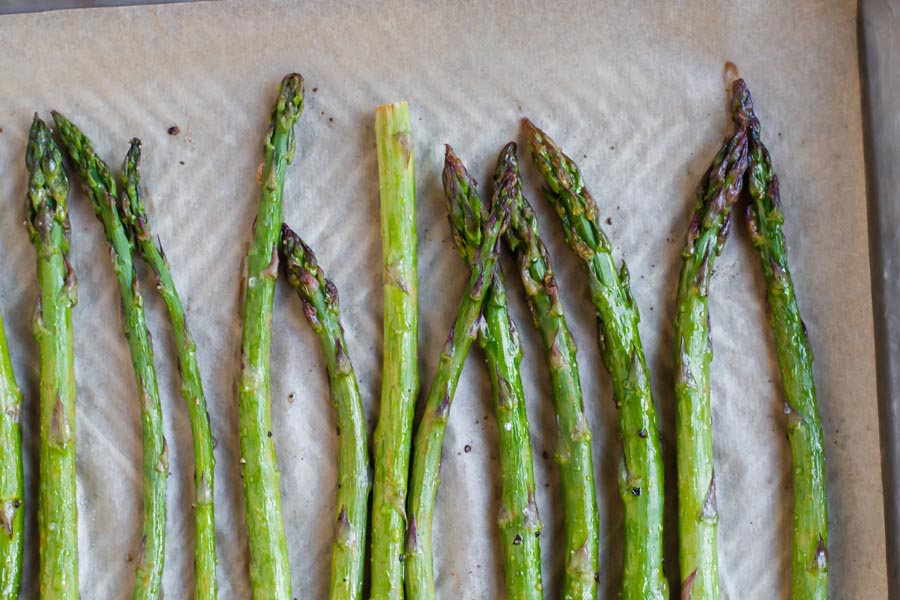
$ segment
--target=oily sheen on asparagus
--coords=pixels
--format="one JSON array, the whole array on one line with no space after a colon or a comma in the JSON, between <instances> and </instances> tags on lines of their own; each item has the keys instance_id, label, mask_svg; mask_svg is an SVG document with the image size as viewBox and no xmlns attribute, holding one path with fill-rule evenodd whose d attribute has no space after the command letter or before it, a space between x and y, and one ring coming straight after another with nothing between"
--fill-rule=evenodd
<instances>
[{"instance_id":1,"label":"oily sheen on asparagus","mask_svg":"<svg viewBox=\"0 0 900 600\"><path fill-rule=\"evenodd\" d=\"M501 487L501 505L498 523L501 532L507 599L540 600L543 596L539 535L542 527L536 503L531 440L520 373L522 352L517 331L508 311L504 278L499 264L494 267L493 277L483 305L483 321L477 338L485 354L490 379L498 429ZM470 219L473 226L489 216L478 195L476 182L470 178L466 191L473 191L452 202L461 205L472 203L465 212L451 213L457 235L455 241L466 264L471 268L482 242L482 227L467 226L466 219ZM495 181L497 186L513 177L515 144L505 146L499 157Z\"/></svg>"},{"instance_id":2,"label":"oily sheen on asparagus","mask_svg":"<svg viewBox=\"0 0 900 600\"><path fill-rule=\"evenodd\" d=\"M69 180L63 166L61 153L45 123L35 114L26 153L26 164L30 175L26 207L26 226L37 255L37 276L40 294L34 317L33 329L40 351L40 436L38 517L39 539L39 585L41 598L78 598L78 539L76 489L74 348L71 312L77 301L77 280L68 259L70 228L68 213Z\"/></svg>"},{"instance_id":3,"label":"oily sheen on asparagus","mask_svg":"<svg viewBox=\"0 0 900 600\"><path fill-rule=\"evenodd\" d=\"M828 595L828 527L824 443L812 366L813 356L808 334L800 313L788 264L787 249L783 229L784 213L780 198L778 181L769 152L760 137L760 123L752 108L748 92L746 101L750 111L748 188L751 200L746 213L751 239L759 253L766 285L770 324L773 332L782 381L784 401L793 465L793 487L792 600L825 600Z\"/></svg>"},{"instance_id":4,"label":"oily sheen on asparagus","mask_svg":"<svg viewBox=\"0 0 900 600\"><path fill-rule=\"evenodd\" d=\"M22 446L20 420L22 404L21 392L16 383L9 354L3 322L0 317L0 511L0 598L17 598L21 584L22 565L24 544L24 483L22 459Z\"/></svg>"},{"instance_id":5,"label":"oily sheen on asparagus","mask_svg":"<svg viewBox=\"0 0 900 600\"><path fill-rule=\"evenodd\" d=\"M136 579L134 599L157 599L160 595L165 554L166 502L166 481L169 469L167 448L162 429L162 416L151 342L143 308L143 300L132 260L133 246L127 235L116 203L117 191L116 184L107 166L96 153L89 139L72 123L57 111L53 114L61 140L86 189L96 215L101 222L112 253L114 271L118 281L121 300L124 333L130 352L141 408L143 455L143 528L140 550L137 554Z\"/></svg>"},{"instance_id":6,"label":"oily sheen on asparagus","mask_svg":"<svg viewBox=\"0 0 900 600\"><path fill-rule=\"evenodd\" d=\"M578 167L549 136L526 119L524 125L530 151L535 164L545 179L545 194L559 216L568 243L581 261L589 283L592 301L598 317L599 342L602 360L612 379L623 451L619 477L619 493L625 508L624 560L621 597L627 599L663 599L669 597L668 584L663 572L663 509L664 501L663 472L657 418L638 325L640 318L638 307L631 293L628 270L624 262L618 269L612 255L612 244L600 225L597 207ZM596 542L593 542L592 553L585 556L576 569L570 569L566 593L576 597L593 596L595 592L588 578L591 569L596 573ZM575 550L570 546L568 550L572 562Z\"/></svg>"},{"instance_id":7,"label":"oily sheen on asparagus","mask_svg":"<svg viewBox=\"0 0 900 600\"><path fill-rule=\"evenodd\" d=\"M675 346L676 444L677 481L679 514L679 558L682 582L681 597L695 600L719 600L719 588L717 545L718 516L710 408L710 365L712 358L709 323L708 295L715 260L722 250L728 236L731 211L740 194L747 165L747 125L749 118L749 96L741 80L734 82L731 104L732 115L736 128L735 133L726 140L699 184L696 194L694 213L688 230L677 294L677 310L674 323Z\"/></svg>"},{"instance_id":8,"label":"oily sheen on asparagus","mask_svg":"<svg viewBox=\"0 0 900 600\"><path fill-rule=\"evenodd\" d=\"M179 371L182 380L181 393L186 405L192 434L194 457L194 498L192 503L195 518L194 581L194 600L210 600L217 597L214 504L214 475L215 461L208 413L196 356L196 346L187 323L183 306L176 290L168 259L163 251L161 241L154 241L140 187L140 171L141 142L136 137L131 143L121 171L120 214L131 242L136 252L153 271L157 290L163 299L173 328Z\"/></svg>"},{"instance_id":9,"label":"oily sheen on asparagus","mask_svg":"<svg viewBox=\"0 0 900 600\"><path fill-rule=\"evenodd\" d=\"M278 272L278 252L281 234L283 189L286 170L292 160L295 148L294 126L303 108L304 79L298 74L289 74L282 81L262 148L264 156L258 210L246 262L241 350L241 372L238 414L245 510L250 552L250 576L254 597L259 600L289 600L293 597L279 486L280 479L271 427L269 362L274 287Z\"/></svg>"},{"instance_id":10,"label":"oily sheen on asparagus","mask_svg":"<svg viewBox=\"0 0 900 600\"><path fill-rule=\"evenodd\" d=\"M332 401L337 417L338 447L337 475L338 479L338 493L335 515L334 539L332 549L330 595L331 600L357 600L362 598L368 500L370 485L365 415L355 373L350 358L339 315L339 298L336 286L327 279L311 248L285 224L283 224L280 250L282 263L291 287L295 289L302 303L305 316L320 340L325 356Z\"/></svg>"},{"instance_id":11,"label":"oily sheen on asparagus","mask_svg":"<svg viewBox=\"0 0 900 600\"><path fill-rule=\"evenodd\" d=\"M435 595L432 543L432 524L435 499L440 480L439 473L443 440L451 405L463 364L472 342L477 337L483 304L499 254L499 242L509 218L510 181L503 181L496 189L486 218L475 217L473 207L478 206L478 215L483 214L477 192L469 187L470 179L462 163L451 148L447 145L443 178L445 195L449 204L454 239L463 234L455 228L458 222L469 228L481 227L481 245L471 264L469 280L441 356L424 405L424 411L415 436L407 513L409 520L406 548L405 591L410 599L433 599Z\"/></svg>"}]
</instances>

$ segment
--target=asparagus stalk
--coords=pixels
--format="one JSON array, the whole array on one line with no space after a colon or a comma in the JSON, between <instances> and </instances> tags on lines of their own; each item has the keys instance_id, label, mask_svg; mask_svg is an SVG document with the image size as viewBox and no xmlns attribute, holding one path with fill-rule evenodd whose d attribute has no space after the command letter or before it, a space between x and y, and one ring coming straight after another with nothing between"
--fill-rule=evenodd
<instances>
[{"instance_id":1,"label":"asparagus stalk","mask_svg":"<svg viewBox=\"0 0 900 600\"><path fill-rule=\"evenodd\" d=\"M68 213L69 180L62 163L62 156L47 125L35 114L25 159L30 176L26 205L26 226L37 255L37 271L40 293L34 320L34 333L40 348L40 437L38 522L39 526L39 584L41 598L78 598L78 560L75 435L75 389L73 336L71 312L77 300L77 280L68 259L70 228Z\"/></svg>"},{"instance_id":2,"label":"asparagus stalk","mask_svg":"<svg viewBox=\"0 0 900 600\"><path fill-rule=\"evenodd\" d=\"M663 472L657 420L647 368L638 329L639 311L631 293L628 270L625 263L617 270L612 254L612 245L599 223L596 204L584 183L578 167L548 136L529 121L524 120L526 134L533 159L546 181L545 193L562 221L567 241L582 261L590 286L592 302L598 315L601 357L612 380L624 455L620 466L619 491L625 510L625 528L622 597L626 599L668 598L668 585L663 572L663 511L664 499ZM588 574L582 569L582 580ZM596 566L596 553L592 557Z\"/></svg>"},{"instance_id":3,"label":"asparagus stalk","mask_svg":"<svg viewBox=\"0 0 900 600\"><path fill-rule=\"evenodd\" d=\"M479 342L486 355L497 419L499 439L501 478L501 508L498 522L503 538L507 598L511 600L541 600L543 593L539 537L542 526L536 505L531 442L520 372L522 353L517 332L508 312L504 280L498 264L484 304L484 324L479 334Z\"/></svg>"},{"instance_id":4,"label":"asparagus stalk","mask_svg":"<svg viewBox=\"0 0 900 600\"><path fill-rule=\"evenodd\" d=\"M162 416L150 336L146 323L139 283L132 262L133 247L128 238L116 205L116 184L107 166L97 155L90 141L77 127L57 111L53 115L64 146L82 179L96 215L103 225L114 263L113 267L118 280L122 304L124 333L129 347L141 406L143 449L143 532L136 570L135 599L156 599L160 596L163 567L166 517L166 481L168 474L168 458L166 444L162 429Z\"/></svg>"},{"instance_id":5,"label":"asparagus stalk","mask_svg":"<svg viewBox=\"0 0 900 600\"><path fill-rule=\"evenodd\" d=\"M740 193L747 164L747 145L746 124L749 112L749 97L740 79L733 85L732 114L737 130L725 142L698 186L694 214L688 231L679 283L674 331L677 348L675 356L676 430L679 513L679 557L682 581L681 597L696 600L715 600L719 598L719 585L717 555L717 511L711 423L709 375L712 356L709 325L708 292L715 259L722 252L729 230L730 212Z\"/></svg>"},{"instance_id":6,"label":"asparagus stalk","mask_svg":"<svg viewBox=\"0 0 900 600\"><path fill-rule=\"evenodd\" d=\"M507 225L513 181L507 179L497 182L495 193L487 216L481 200L460 160L447 145L443 181L457 247L463 247L465 236L479 234L481 242L470 262L470 277L429 391L415 438L408 505L409 524L406 546L405 590L408 597L416 599L431 599L435 597L432 545L432 523L435 498L437 492L443 439L450 408L464 361L472 342L477 336L484 301L499 253L499 239Z\"/></svg>"},{"instance_id":7,"label":"asparagus stalk","mask_svg":"<svg viewBox=\"0 0 900 600\"><path fill-rule=\"evenodd\" d=\"M370 487L365 418L356 378L348 353L342 326L339 319L339 301L337 289L331 281L327 280L312 251L287 225L283 223L280 252L288 280L300 297L307 320L319 337L325 354L333 405L337 415L337 428L339 439L338 468L338 488L330 590L330 597L334 600L362 599L368 493Z\"/></svg>"},{"instance_id":8,"label":"asparagus stalk","mask_svg":"<svg viewBox=\"0 0 900 600\"><path fill-rule=\"evenodd\" d=\"M795 600L825 600L828 594L828 531L824 444L812 367L813 356L806 329L800 313L787 260L787 251L783 230L784 215L780 199L778 182L768 150L760 138L760 126L747 93L747 104L750 111L749 130L749 161L748 184L751 201L747 208L747 222L752 240L760 255L766 284L770 323L774 334L784 393L784 410L788 417L788 435L792 452L794 500L793 515L792 589L791 597Z\"/></svg>"},{"instance_id":9,"label":"asparagus stalk","mask_svg":"<svg viewBox=\"0 0 900 600\"><path fill-rule=\"evenodd\" d=\"M407 102L399 102L378 107L375 112L376 145L379 170L383 253L384 327L382 388L379 419L373 437L375 471L372 503L371 580L370 599L375 600L399 600L403 598L403 558L406 517L405 509L414 413L419 384L417 367L418 301L416 209L413 139Z\"/></svg>"},{"instance_id":10,"label":"asparagus stalk","mask_svg":"<svg viewBox=\"0 0 900 600\"><path fill-rule=\"evenodd\" d=\"M598 532L599 528L589 433L585 420L579 371L576 356L576 346L567 325L549 255L539 233L537 220L532 207L523 194L519 177L515 144L509 144L503 151L508 154L513 175L516 179L516 192L511 207L511 219L505 235L506 243L515 254L534 324L541 336L550 373L551 387L559 431L558 461L565 508L564 512L567 552L565 594L573 598L594 597Z\"/></svg>"},{"instance_id":11,"label":"asparagus stalk","mask_svg":"<svg viewBox=\"0 0 900 600\"><path fill-rule=\"evenodd\" d=\"M507 597L511 599L542 599L542 581L539 538L542 526L535 501L532 448L520 372L522 353L517 331L508 311L504 278L499 263L494 269L492 280L483 305L483 321L477 339L485 353L497 417L502 485L501 490L502 503L498 522L503 538ZM482 212L451 212L457 248L469 268L473 269L482 241L481 220L489 217L477 194L477 183L470 177L464 195L450 202L462 205L472 199L472 209ZM514 168L514 143L505 147L498 160L498 168L506 170ZM508 174L498 171L495 178L501 182Z\"/></svg>"},{"instance_id":12,"label":"asparagus stalk","mask_svg":"<svg viewBox=\"0 0 900 600\"><path fill-rule=\"evenodd\" d=\"M16 383L8 350L2 318L0 321L0 597L14 599L18 597L21 581L24 540L24 490L20 418L22 402L21 392Z\"/></svg>"},{"instance_id":13,"label":"asparagus stalk","mask_svg":"<svg viewBox=\"0 0 900 600\"><path fill-rule=\"evenodd\" d=\"M269 600L288 600L292 599L290 572L279 488L279 474L271 428L269 366L273 296L277 269L282 217L282 202L285 172L292 159L295 147L293 127L302 110L304 84L301 75L291 73L282 80L279 94L272 112L271 123L263 145L264 156L258 212L255 220L253 238L247 256L247 276L245 280L241 353L242 371L239 389L239 432L242 456L241 460L250 553L250 575L254 598Z\"/></svg>"},{"instance_id":14,"label":"asparagus stalk","mask_svg":"<svg viewBox=\"0 0 900 600\"><path fill-rule=\"evenodd\" d=\"M135 138L131 142L121 173L122 185L119 208L121 217L132 245L154 273L157 289L164 301L172 324L176 344L179 372L182 379L181 392L187 406L193 441L194 459L194 500L192 505L195 513L194 596L196 600L211 599L217 597L214 510L214 463L213 444L208 413L196 356L196 347L187 323L183 307L175 287L168 261L160 243L154 243L146 210L141 196L139 167L141 150L140 141Z\"/></svg>"}]
</instances>

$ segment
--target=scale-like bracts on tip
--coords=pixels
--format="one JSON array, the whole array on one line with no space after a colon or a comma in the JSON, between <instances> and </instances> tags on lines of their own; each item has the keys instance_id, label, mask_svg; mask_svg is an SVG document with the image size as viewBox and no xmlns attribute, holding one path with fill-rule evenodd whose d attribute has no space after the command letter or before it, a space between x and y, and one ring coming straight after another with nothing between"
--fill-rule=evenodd
<instances>
[{"instance_id":1,"label":"scale-like bracts on tip","mask_svg":"<svg viewBox=\"0 0 900 600\"><path fill-rule=\"evenodd\" d=\"M335 536L332 548L330 595L331 600L358 600L362 598L368 495L370 486L366 423L356 377L350 359L339 315L339 302L337 288L325 275L312 250L287 225L283 224L280 250L282 263L290 284L297 292L301 300L306 318L320 339L324 351L333 407L337 415L338 449L337 473L338 483L337 501L335 509Z\"/></svg>"},{"instance_id":2,"label":"scale-like bracts on tip","mask_svg":"<svg viewBox=\"0 0 900 600\"><path fill-rule=\"evenodd\" d=\"M718 517L710 408L710 364L712 360L708 295L715 260L721 252L728 235L732 208L739 197L748 163L747 128L750 113L749 96L742 80L734 82L731 106L736 132L726 140L699 184L696 194L695 208L687 234L677 296L677 309L674 325L675 350L676 438L679 539L682 597L694 600L717 600L719 596L717 545Z\"/></svg>"}]
</instances>

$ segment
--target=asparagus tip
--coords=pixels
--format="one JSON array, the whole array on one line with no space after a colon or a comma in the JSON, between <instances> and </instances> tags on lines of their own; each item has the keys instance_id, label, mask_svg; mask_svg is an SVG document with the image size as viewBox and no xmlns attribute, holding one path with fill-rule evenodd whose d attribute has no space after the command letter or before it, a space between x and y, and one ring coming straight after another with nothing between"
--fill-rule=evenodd
<instances>
[{"instance_id":1,"label":"asparagus tip","mask_svg":"<svg viewBox=\"0 0 900 600\"><path fill-rule=\"evenodd\" d=\"M751 96L745 81L741 78L737 78L732 85L732 97L731 101L732 107L732 117L736 126L743 129L751 125L755 118Z\"/></svg>"},{"instance_id":2,"label":"asparagus tip","mask_svg":"<svg viewBox=\"0 0 900 600\"><path fill-rule=\"evenodd\" d=\"M303 77L297 73L292 73L285 76L281 83L281 98L285 103L298 104L302 101L305 83Z\"/></svg>"}]
</instances>

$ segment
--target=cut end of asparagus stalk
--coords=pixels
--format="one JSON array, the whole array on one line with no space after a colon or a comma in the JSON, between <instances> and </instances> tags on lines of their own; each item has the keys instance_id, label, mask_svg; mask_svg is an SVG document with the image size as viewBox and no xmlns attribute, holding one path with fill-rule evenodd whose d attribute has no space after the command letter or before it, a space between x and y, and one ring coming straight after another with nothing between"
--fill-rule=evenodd
<instances>
[{"instance_id":1,"label":"cut end of asparagus stalk","mask_svg":"<svg viewBox=\"0 0 900 600\"><path fill-rule=\"evenodd\" d=\"M376 115L399 115L408 114L408 101L402 100L383 104L376 107Z\"/></svg>"}]
</instances>

